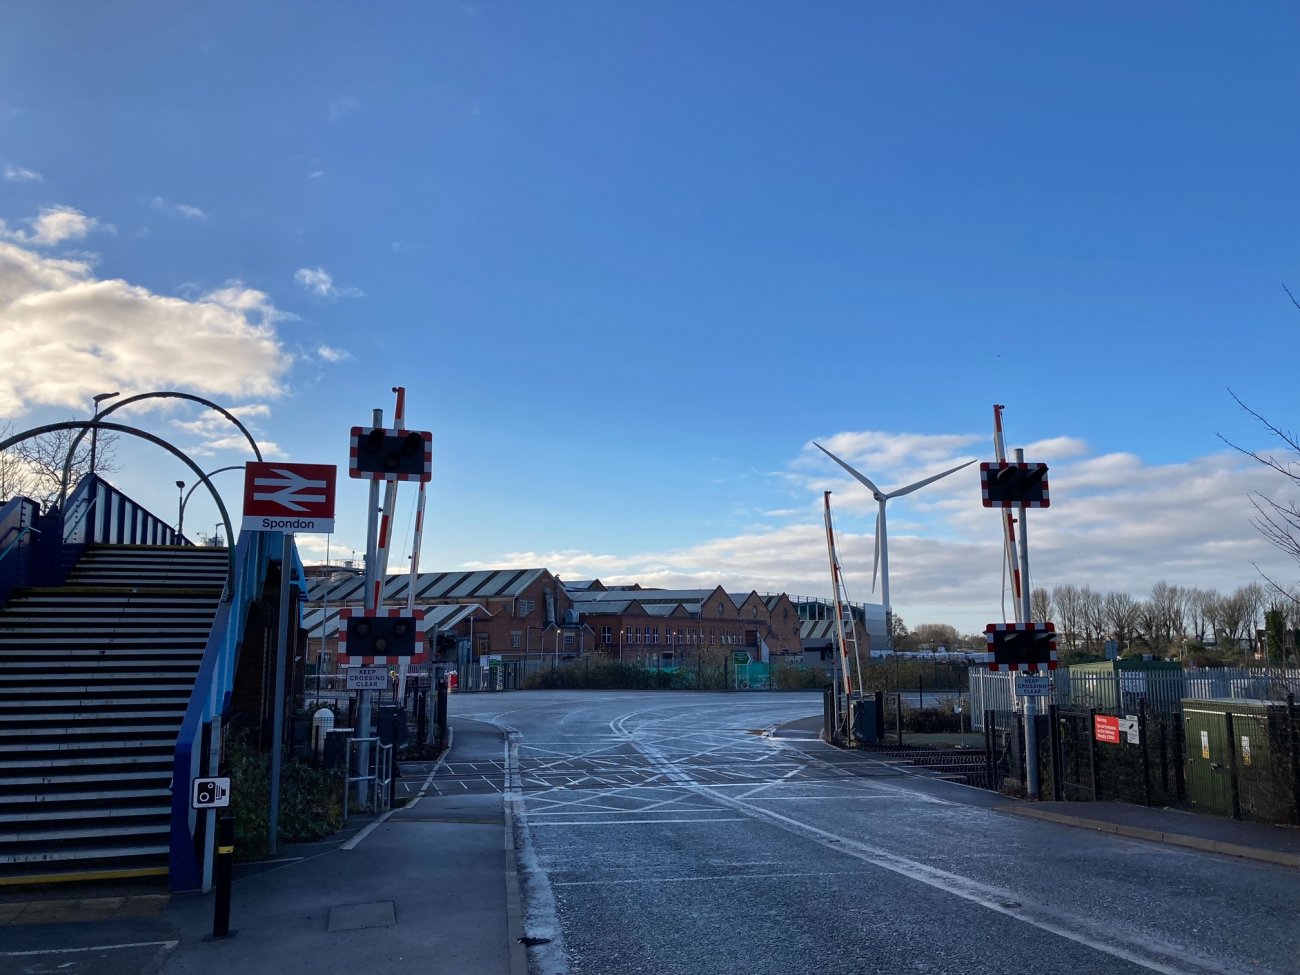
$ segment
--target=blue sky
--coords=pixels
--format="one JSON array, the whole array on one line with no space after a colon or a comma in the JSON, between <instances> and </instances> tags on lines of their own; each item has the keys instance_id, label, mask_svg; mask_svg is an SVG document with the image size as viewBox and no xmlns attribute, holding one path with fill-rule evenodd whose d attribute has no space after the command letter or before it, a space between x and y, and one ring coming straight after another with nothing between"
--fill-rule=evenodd
<instances>
[{"instance_id":1,"label":"blue sky","mask_svg":"<svg viewBox=\"0 0 1300 975\"><path fill-rule=\"evenodd\" d=\"M407 386L410 425L434 430L436 448L425 566L544 564L566 575L827 592L819 491L833 487L852 597L869 598L873 508L863 492L810 453L810 440L830 438L886 488L971 457L991 458L991 404L1006 403L1009 439L1052 463L1057 504L1035 523L1036 581L1145 592L1156 579L1228 589L1257 577L1252 559L1289 581L1295 574L1250 528L1249 491L1285 488L1227 451L1217 433L1258 448L1270 443L1229 398L1227 387L1287 427L1294 398L1286 365L1300 346L1300 317L1280 285L1297 287L1298 13L1292 4L824 4L393 3L389 4L13 5L0 44L0 358L0 414L20 427L86 413L96 391L190 390L238 409L268 446L292 461L345 464L347 431ZM892 601L908 622L949 621L969 630L1001 616L997 523L960 474L891 507ZM177 409L133 414L215 467L244 460L221 422ZM163 514L175 509L173 460L124 444L118 482ZM349 482L332 553L364 548L363 486ZM196 494L187 523L217 520ZM399 529L408 522L411 492L399 499ZM221 475L235 504L239 478Z\"/></svg>"}]
</instances>

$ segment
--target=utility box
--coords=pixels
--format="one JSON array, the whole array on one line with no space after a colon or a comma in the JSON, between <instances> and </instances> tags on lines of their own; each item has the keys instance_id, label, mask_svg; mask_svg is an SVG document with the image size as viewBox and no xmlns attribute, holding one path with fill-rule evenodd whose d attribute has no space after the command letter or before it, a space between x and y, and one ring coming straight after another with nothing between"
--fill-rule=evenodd
<instances>
[{"instance_id":1,"label":"utility box","mask_svg":"<svg viewBox=\"0 0 1300 975\"><path fill-rule=\"evenodd\" d=\"M876 743L883 739L883 712L874 697L855 700L850 703L852 741L859 743Z\"/></svg>"},{"instance_id":2,"label":"utility box","mask_svg":"<svg viewBox=\"0 0 1300 975\"><path fill-rule=\"evenodd\" d=\"M1186 699L1183 703L1187 795L1194 811L1270 823L1300 823L1300 802L1290 752L1291 727L1286 703L1259 700L1226 699Z\"/></svg>"}]
</instances>

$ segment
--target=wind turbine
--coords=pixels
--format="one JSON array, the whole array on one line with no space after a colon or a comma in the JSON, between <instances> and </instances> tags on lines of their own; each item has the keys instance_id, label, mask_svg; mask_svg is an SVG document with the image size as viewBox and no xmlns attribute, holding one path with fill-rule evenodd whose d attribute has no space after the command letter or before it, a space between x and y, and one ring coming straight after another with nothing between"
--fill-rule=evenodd
<instances>
[{"instance_id":1,"label":"wind turbine","mask_svg":"<svg viewBox=\"0 0 1300 975\"><path fill-rule=\"evenodd\" d=\"M886 635L892 647L892 618L889 589L886 506L888 500L909 494L976 462L972 460L890 492L883 492L868 478L819 444L813 442L815 446L838 464L858 481L870 490L878 505L875 534L875 560L873 566L873 578L872 589L874 593L877 571L880 575L882 603L886 619Z\"/></svg>"}]
</instances>

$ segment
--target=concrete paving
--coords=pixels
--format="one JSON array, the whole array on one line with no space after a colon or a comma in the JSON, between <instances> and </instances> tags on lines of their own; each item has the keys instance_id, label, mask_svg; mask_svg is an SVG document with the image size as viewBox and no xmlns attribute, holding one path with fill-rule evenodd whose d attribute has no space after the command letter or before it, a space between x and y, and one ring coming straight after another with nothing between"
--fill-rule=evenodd
<instances>
[{"instance_id":1,"label":"concrete paving","mask_svg":"<svg viewBox=\"0 0 1300 975\"><path fill-rule=\"evenodd\" d=\"M408 975L527 975L517 884L513 835L500 788L473 792L432 786L456 781L447 764L500 762L504 753L503 731L467 718L456 721L448 760L432 770L423 793L390 814L358 823L326 843L285 845L279 862L243 865L237 872L231 906L232 937L211 941L213 896L194 893L163 897L155 893L103 898L44 896L0 904L0 974L57 972L61 975L203 975L362 972Z\"/></svg>"}]
</instances>

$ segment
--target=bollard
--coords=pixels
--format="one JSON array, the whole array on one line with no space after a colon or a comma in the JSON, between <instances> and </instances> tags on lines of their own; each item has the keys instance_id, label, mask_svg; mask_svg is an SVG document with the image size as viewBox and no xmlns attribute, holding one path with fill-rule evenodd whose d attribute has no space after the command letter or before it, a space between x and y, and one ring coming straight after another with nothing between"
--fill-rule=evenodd
<instances>
[{"instance_id":1,"label":"bollard","mask_svg":"<svg viewBox=\"0 0 1300 975\"><path fill-rule=\"evenodd\" d=\"M213 930L210 941L232 936L236 933L230 930L230 908L233 874L235 822L234 816L227 813L218 817L216 854L214 862L214 913Z\"/></svg>"}]
</instances>

